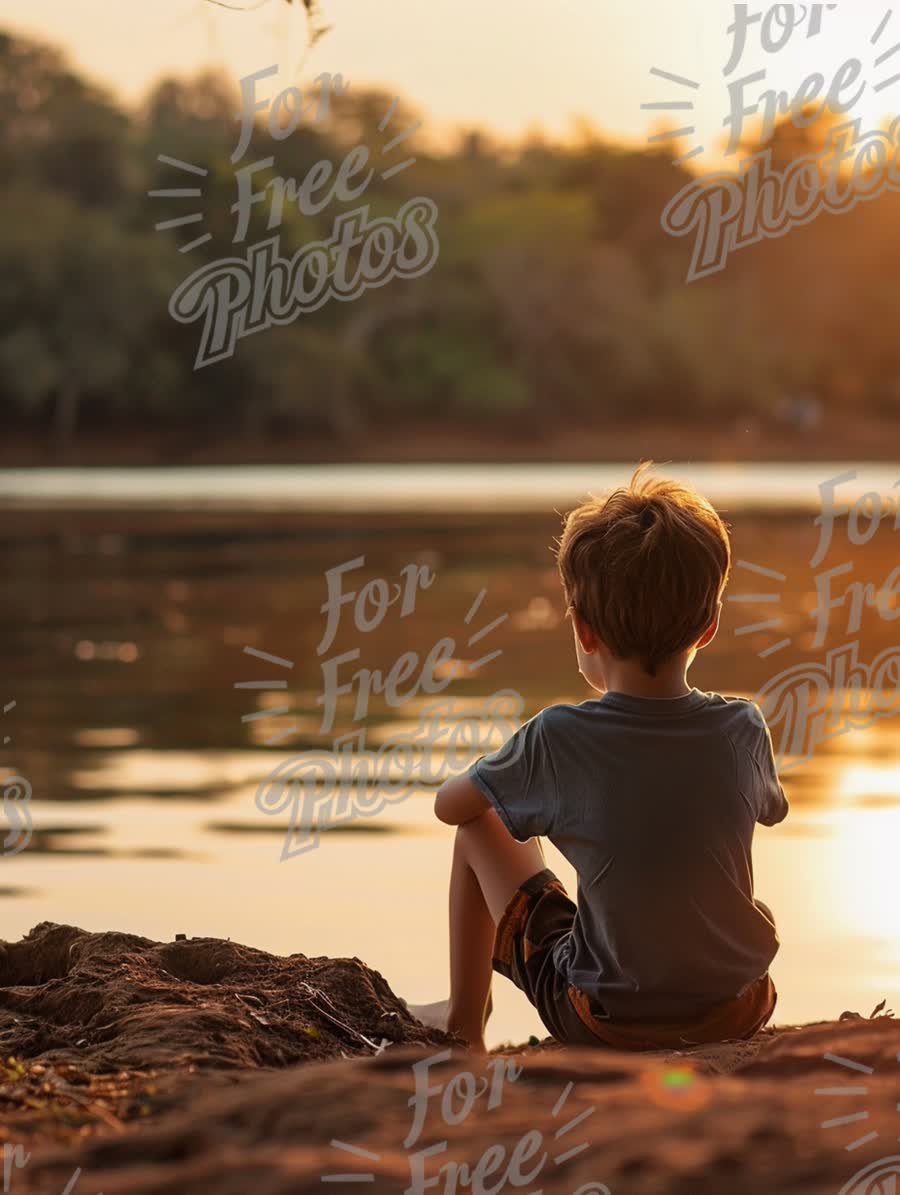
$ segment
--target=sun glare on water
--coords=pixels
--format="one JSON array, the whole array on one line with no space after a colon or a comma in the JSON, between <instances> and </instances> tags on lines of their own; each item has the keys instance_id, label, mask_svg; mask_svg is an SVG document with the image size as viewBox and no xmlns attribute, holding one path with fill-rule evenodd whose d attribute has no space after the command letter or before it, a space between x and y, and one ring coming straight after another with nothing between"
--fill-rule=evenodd
<instances>
[{"instance_id":1,"label":"sun glare on water","mask_svg":"<svg viewBox=\"0 0 900 1195\"><path fill-rule=\"evenodd\" d=\"M900 765L851 763L842 770L836 789L842 808L835 811L835 827L841 851L832 863L840 868L841 905L836 911L870 948L873 940L879 940L882 964L894 972L900 967L900 869L897 865L897 845L900 840Z\"/></svg>"},{"instance_id":2,"label":"sun glare on water","mask_svg":"<svg viewBox=\"0 0 900 1195\"><path fill-rule=\"evenodd\" d=\"M838 795L843 801L851 802L867 801L871 803L886 801L900 800L900 765L869 764L855 764L848 765L843 769L838 786Z\"/></svg>"}]
</instances>

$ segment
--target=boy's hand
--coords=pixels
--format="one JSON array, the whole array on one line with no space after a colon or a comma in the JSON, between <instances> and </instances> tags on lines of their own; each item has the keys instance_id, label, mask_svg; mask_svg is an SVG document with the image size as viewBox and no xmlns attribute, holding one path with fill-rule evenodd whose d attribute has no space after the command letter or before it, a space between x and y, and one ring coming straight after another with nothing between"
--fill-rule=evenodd
<instances>
[{"instance_id":1,"label":"boy's hand","mask_svg":"<svg viewBox=\"0 0 900 1195\"><path fill-rule=\"evenodd\" d=\"M449 825L459 825L479 817L491 807L489 801L475 784L465 774L452 778L442 785L435 800L435 813L438 819Z\"/></svg>"}]
</instances>

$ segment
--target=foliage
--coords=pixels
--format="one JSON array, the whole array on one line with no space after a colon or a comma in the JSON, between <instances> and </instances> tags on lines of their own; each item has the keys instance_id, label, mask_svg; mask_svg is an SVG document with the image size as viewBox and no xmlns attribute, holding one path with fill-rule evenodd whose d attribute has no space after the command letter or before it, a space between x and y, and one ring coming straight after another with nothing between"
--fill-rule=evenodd
<instances>
[{"instance_id":1,"label":"foliage","mask_svg":"<svg viewBox=\"0 0 900 1195\"><path fill-rule=\"evenodd\" d=\"M225 434L277 435L282 428L344 441L364 436L368 427L478 416L535 433L560 418L601 425L640 412L689 418L776 417L790 395L813 394L825 411L871 404L885 410L900 405L900 348L891 321L900 259L900 198L892 194L732 255L726 271L686 287L690 244L668 237L659 224L663 206L691 177L666 154L608 145L589 130L565 145L534 138L511 151L472 131L439 155L415 145L416 167L383 180L377 173L363 200L374 213L395 213L406 198L425 193L437 203L440 256L435 270L414 282L394 282L349 304L333 302L293 323L240 340L234 358L194 372L197 328L178 325L168 316L168 297L189 272L232 251L236 96L219 76L161 80L137 111L125 112L48 47L0 33L0 169L7 185L0 198L0 397L8 425L68 440L93 427L193 427L206 439ZM282 141L258 124L244 160L275 159L270 174L300 180L323 157L337 164L361 139L373 150L417 117L403 104L387 134L376 129L391 97L350 87L326 125L304 121ZM159 160L161 153L207 170L200 202L212 241L184 256L177 251L194 230L152 231L163 207L146 192L185 184L186 176ZM283 255L330 234L337 209L332 205L314 217L290 209L280 230ZM773 145L781 162L822 144L823 127L777 131ZM267 209L255 207L247 244L267 237Z\"/></svg>"}]
</instances>

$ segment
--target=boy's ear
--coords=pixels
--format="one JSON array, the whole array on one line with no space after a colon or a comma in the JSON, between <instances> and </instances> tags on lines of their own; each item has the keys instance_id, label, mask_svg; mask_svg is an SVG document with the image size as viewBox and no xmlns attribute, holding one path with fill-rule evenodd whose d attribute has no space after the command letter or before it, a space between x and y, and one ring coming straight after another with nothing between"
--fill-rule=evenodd
<instances>
[{"instance_id":1,"label":"boy's ear","mask_svg":"<svg viewBox=\"0 0 900 1195\"><path fill-rule=\"evenodd\" d=\"M581 647L585 654L590 654L595 651L598 645L598 638L592 629L584 619L573 609L571 612L572 622Z\"/></svg>"},{"instance_id":2,"label":"boy's ear","mask_svg":"<svg viewBox=\"0 0 900 1195\"><path fill-rule=\"evenodd\" d=\"M715 616L713 621L696 644L696 649L700 649L706 647L714 639L719 627L722 605L720 601L717 607Z\"/></svg>"}]
</instances>

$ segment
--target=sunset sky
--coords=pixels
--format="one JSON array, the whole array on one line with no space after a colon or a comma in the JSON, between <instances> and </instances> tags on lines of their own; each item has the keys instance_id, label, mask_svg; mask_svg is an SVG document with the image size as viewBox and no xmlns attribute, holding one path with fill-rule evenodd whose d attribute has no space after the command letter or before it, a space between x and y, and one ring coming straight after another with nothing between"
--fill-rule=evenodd
<instances>
[{"instance_id":1,"label":"sunset sky","mask_svg":"<svg viewBox=\"0 0 900 1195\"><path fill-rule=\"evenodd\" d=\"M585 117L604 133L640 144L660 113L641 110L641 103L691 99L696 108L670 114L674 124L695 124L697 134L685 138L684 151L703 145L707 162L714 160L721 146L728 99L723 70L733 42L727 31L735 7L720 0L559 0L553 5L527 0L323 0L323 15L333 27L301 63L306 28L300 10L272 0L251 12L233 12L200 0L3 0L3 26L63 46L75 64L128 100L136 100L162 72L190 73L212 63L236 79L277 60L284 70L284 85L308 81L321 71L340 72L354 84L383 83L417 103L434 135L459 125L481 126L508 138L539 127L552 134L571 133L575 116ZM796 91L807 74L821 71L828 86L841 61L854 54L861 58L866 91L852 111L869 129L900 108L900 80L876 94L874 84L900 73L900 51L877 66L874 60L900 43L900 10L892 15L876 48L870 39L889 9L881 0L842 0L835 6L821 4L823 31L811 39L802 25L779 54L765 54L760 47L759 25L753 26L743 60L731 78L767 67L765 86ZM650 75L653 66L695 81L701 86L693 90Z\"/></svg>"}]
</instances>

